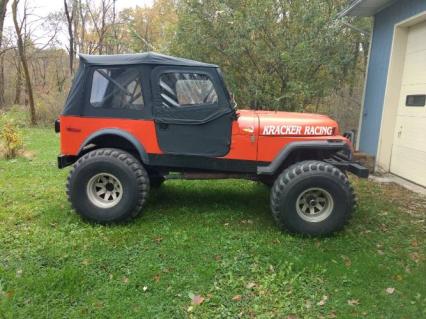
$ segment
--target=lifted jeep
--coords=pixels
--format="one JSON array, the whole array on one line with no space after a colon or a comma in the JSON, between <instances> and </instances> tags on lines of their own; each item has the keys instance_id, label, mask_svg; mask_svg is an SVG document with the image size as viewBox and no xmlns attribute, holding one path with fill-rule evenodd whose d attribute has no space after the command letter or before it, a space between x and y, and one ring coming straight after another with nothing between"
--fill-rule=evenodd
<instances>
[{"instance_id":1,"label":"lifted jeep","mask_svg":"<svg viewBox=\"0 0 426 319\"><path fill-rule=\"evenodd\" d=\"M352 160L352 142L340 132L336 122L324 115L267 111L237 110L217 65L152 53L103 56L80 55L80 67L76 75L62 114L55 124L55 132L60 132L61 154L58 158L59 169L74 164L68 178L67 187L68 198L76 212L86 219L100 223L110 223L124 221L139 215L147 199L150 188L159 186L169 177L189 179L239 178L259 181L271 187L270 206L278 226L291 232L312 235L328 234L342 229L350 217L355 203L355 196L346 174L350 172L360 177L368 177L368 170Z\"/></svg>"}]
</instances>

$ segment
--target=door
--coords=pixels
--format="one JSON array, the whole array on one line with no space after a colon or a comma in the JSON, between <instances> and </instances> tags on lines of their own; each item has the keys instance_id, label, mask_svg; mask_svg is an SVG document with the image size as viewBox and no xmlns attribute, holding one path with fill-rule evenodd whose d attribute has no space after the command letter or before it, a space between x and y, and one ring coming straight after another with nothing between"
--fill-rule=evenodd
<instances>
[{"instance_id":1,"label":"door","mask_svg":"<svg viewBox=\"0 0 426 319\"><path fill-rule=\"evenodd\" d=\"M407 44L399 103L397 114L390 169L392 173L407 179L422 186L426 187L426 40L426 21L409 28L408 33Z\"/></svg>"},{"instance_id":2,"label":"door","mask_svg":"<svg viewBox=\"0 0 426 319\"><path fill-rule=\"evenodd\" d=\"M232 122L235 116L222 82L215 68L160 67L153 70L152 84L154 99L154 115L158 142L161 149L165 154L186 155L193 155L213 157L221 157L226 155L230 148Z\"/></svg>"}]
</instances>

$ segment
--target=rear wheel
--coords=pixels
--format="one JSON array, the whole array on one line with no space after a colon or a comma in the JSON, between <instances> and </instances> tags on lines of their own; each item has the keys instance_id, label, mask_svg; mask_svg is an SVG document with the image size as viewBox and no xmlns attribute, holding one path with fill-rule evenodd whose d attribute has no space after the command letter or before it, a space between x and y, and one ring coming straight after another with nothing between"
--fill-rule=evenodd
<instances>
[{"instance_id":1,"label":"rear wheel","mask_svg":"<svg viewBox=\"0 0 426 319\"><path fill-rule=\"evenodd\" d=\"M293 165L284 171L276 180L271 191L271 209L274 217L279 227L294 233L298 233L306 235L326 235L342 229L349 219L351 215L355 201L353 190L346 176L337 168L329 164L318 161L305 161Z\"/></svg>"},{"instance_id":2,"label":"rear wheel","mask_svg":"<svg viewBox=\"0 0 426 319\"><path fill-rule=\"evenodd\" d=\"M67 189L68 198L76 212L86 219L100 223L107 223L120 222L137 216L140 212L147 198L149 190L149 179L147 173L138 160L128 153L117 149L104 148L95 150L83 156L77 161L68 178Z\"/></svg>"}]
</instances>

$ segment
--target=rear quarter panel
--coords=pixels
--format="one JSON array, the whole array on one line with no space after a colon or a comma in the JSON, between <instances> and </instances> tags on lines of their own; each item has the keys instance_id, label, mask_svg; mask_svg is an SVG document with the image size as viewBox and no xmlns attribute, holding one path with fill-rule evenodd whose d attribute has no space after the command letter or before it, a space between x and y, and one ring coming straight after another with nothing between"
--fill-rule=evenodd
<instances>
[{"instance_id":1,"label":"rear quarter panel","mask_svg":"<svg viewBox=\"0 0 426 319\"><path fill-rule=\"evenodd\" d=\"M127 132L134 136L143 146L147 153L162 154L162 153L157 142L155 124L153 120L137 120L127 119L105 118L93 118L73 116L60 116L61 130L60 129L61 144L61 154L66 155L77 155L83 144L90 135L100 130L112 128L122 130Z\"/></svg>"}]
</instances>

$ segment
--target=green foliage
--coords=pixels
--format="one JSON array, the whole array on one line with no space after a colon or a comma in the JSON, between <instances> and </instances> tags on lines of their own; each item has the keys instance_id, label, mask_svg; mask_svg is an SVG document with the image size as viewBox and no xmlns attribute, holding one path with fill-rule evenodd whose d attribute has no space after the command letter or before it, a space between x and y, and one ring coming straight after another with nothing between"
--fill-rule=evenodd
<instances>
[{"instance_id":1,"label":"green foliage","mask_svg":"<svg viewBox=\"0 0 426 319\"><path fill-rule=\"evenodd\" d=\"M360 47L359 43L364 37L342 26L336 18L337 13L347 1L331 1L315 0L311 1L269 0L264 1L208 0L203 1L193 0L179 1L179 18L176 35L172 48L173 53L183 56L216 63L222 66L228 82L238 101L242 105L260 109L271 108L302 111L306 105L326 96L334 89L341 87L351 79L358 62Z\"/></svg>"},{"instance_id":2,"label":"green foliage","mask_svg":"<svg viewBox=\"0 0 426 319\"><path fill-rule=\"evenodd\" d=\"M353 180L359 197L359 205L347 230L329 238L301 238L282 233L277 229L269 210L267 188L249 181L167 181L162 188L152 192L143 216L125 225L102 226L85 223L72 211L66 199L65 186L68 169L58 170L54 162L58 151L58 136L50 129L24 129L25 144L29 151L35 151L36 157L31 161L20 158L15 161L0 160L0 318L277 318L425 318L426 288L424 282L426 270L425 201L400 188L380 185L367 181ZM201 296L205 300L196 306L191 296Z\"/></svg>"},{"instance_id":3,"label":"green foliage","mask_svg":"<svg viewBox=\"0 0 426 319\"><path fill-rule=\"evenodd\" d=\"M36 99L37 118L39 124L51 126L55 119L57 119L62 111L65 103L66 96L60 92L53 91L48 94L39 94Z\"/></svg>"},{"instance_id":4,"label":"green foliage","mask_svg":"<svg viewBox=\"0 0 426 319\"><path fill-rule=\"evenodd\" d=\"M6 159L12 159L17 157L18 153L23 147L23 142L21 134L16 126L13 122L5 122L0 129L0 134L1 148L3 155Z\"/></svg>"}]
</instances>

